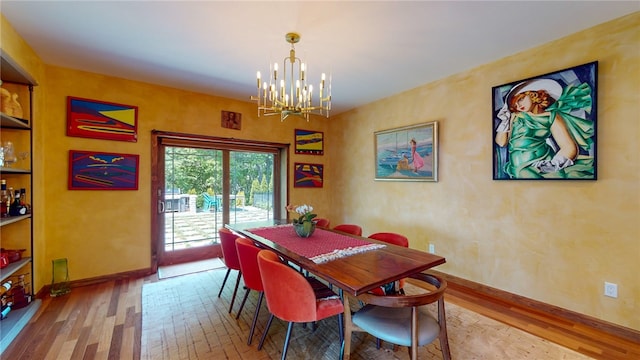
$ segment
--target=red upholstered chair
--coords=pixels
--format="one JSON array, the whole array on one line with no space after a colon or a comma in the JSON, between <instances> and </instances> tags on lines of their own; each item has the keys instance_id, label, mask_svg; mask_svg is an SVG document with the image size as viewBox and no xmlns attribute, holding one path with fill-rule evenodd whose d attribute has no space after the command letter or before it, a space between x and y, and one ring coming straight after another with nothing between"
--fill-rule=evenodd
<instances>
[{"instance_id":1,"label":"red upholstered chair","mask_svg":"<svg viewBox=\"0 0 640 360\"><path fill-rule=\"evenodd\" d=\"M302 323L313 322L344 313L344 308L341 299L327 287L319 288L320 282L316 280L315 284L294 269L281 262L276 253L266 250L261 250L258 254L258 262L268 307L271 313L258 348L261 349L274 316L282 320L289 322L282 354L282 360L286 358L292 328L294 323ZM342 328L342 321L340 321L340 328Z\"/></svg>"},{"instance_id":2,"label":"red upholstered chair","mask_svg":"<svg viewBox=\"0 0 640 360\"><path fill-rule=\"evenodd\" d=\"M359 225L351 224L341 224L334 227L333 230L341 231L347 233L354 235L361 236L362 236L362 229Z\"/></svg>"},{"instance_id":3,"label":"red upholstered chair","mask_svg":"<svg viewBox=\"0 0 640 360\"><path fill-rule=\"evenodd\" d=\"M219 231L219 235L223 256L223 261L228 269L226 273L218 295L220 297L227 280L232 269L238 271L237 278L229 309L229 313L231 313L242 273L235 243L236 239L238 236L226 228L221 228Z\"/></svg>"},{"instance_id":4,"label":"red upholstered chair","mask_svg":"<svg viewBox=\"0 0 640 360\"><path fill-rule=\"evenodd\" d=\"M408 247L409 243L408 238L403 235L397 233L387 232L377 232L379 233L374 233L368 236L368 238L379 240L388 243L399 246ZM377 295L404 294L405 279L400 279L399 281L393 282L371 290L370 293ZM376 345L378 349L381 347L381 340L377 338Z\"/></svg>"},{"instance_id":5,"label":"red upholstered chair","mask_svg":"<svg viewBox=\"0 0 640 360\"><path fill-rule=\"evenodd\" d=\"M259 295L247 343L247 346L251 344L252 338L264 295L264 289L257 260L257 256L261 249L254 245L254 244L251 240L244 238L236 238L236 246L243 278L245 286L247 289L235 319L238 319L251 290L258 291Z\"/></svg>"},{"instance_id":6,"label":"red upholstered chair","mask_svg":"<svg viewBox=\"0 0 640 360\"><path fill-rule=\"evenodd\" d=\"M409 276L415 280L416 289L420 290L407 295L379 296L368 293L359 296L359 298L368 304L353 314L346 313L345 317L352 317L352 321L346 321L345 336L345 351L350 348L351 333L355 331L366 332L378 338L391 343L403 346L408 346L412 360L417 359L417 347L427 345L439 338L441 350L445 360L451 359L447 333L444 298L444 293L447 287L447 282L437 276L423 273L418 273ZM424 305L430 304L437 301L437 315L435 318Z\"/></svg>"},{"instance_id":7,"label":"red upholstered chair","mask_svg":"<svg viewBox=\"0 0 640 360\"><path fill-rule=\"evenodd\" d=\"M387 232L380 232L369 235L368 238L379 240L391 244L405 247L409 247L409 243L408 238L403 235L397 233ZM393 293L397 292L401 293L405 283L405 279L401 279L397 284L390 284L377 289L372 290L372 293L378 295L384 295L390 291L384 290L393 288Z\"/></svg>"},{"instance_id":8,"label":"red upholstered chair","mask_svg":"<svg viewBox=\"0 0 640 360\"><path fill-rule=\"evenodd\" d=\"M329 228L330 224L330 220L329 220L325 218L315 218L314 220L316 224L317 227L328 228Z\"/></svg>"},{"instance_id":9,"label":"red upholstered chair","mask_svg":"<svg viewBox=\"0 0 640 360\"><path fill-rule=\"evenodd\" d=\"M409 243L408 238L403 235L397 233L387 232L380 232L369 235L368 238L379 240L388 243L396 245L405 247L409 247Z\"/></svg>"}]
</instances>

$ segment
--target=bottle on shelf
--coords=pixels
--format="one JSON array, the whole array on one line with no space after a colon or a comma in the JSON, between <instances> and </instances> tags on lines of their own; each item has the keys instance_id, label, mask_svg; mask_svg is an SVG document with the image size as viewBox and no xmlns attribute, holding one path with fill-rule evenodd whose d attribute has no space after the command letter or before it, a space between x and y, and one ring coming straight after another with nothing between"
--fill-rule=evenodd
<instances>
[{"instance_id":1,"label":"bottle on shelf","mask_svg":"<svg viewBox=\"0 0 640 360\"><path fill-rule=\"evenodd\" d=\"M0 297L1 297L11 289L12 285L12 281L10 280L8 280L0 286Z\"/></svg>"},{"instance_id":2,"label":"bottle on shelf","mask_svg":"<svg viewBox=\"0 0 640 360\"><path fill-rule=\"evenodd\" d=\"M21 206L20 194L20 190L16 190L15 189L13 202L11 204L9 210L9 215L12 216L16 216L25 215L26 213L26 207L22 205Z\"/></svg>"},{"instance_id":3,"label":"bottle on shelf","mask_svg":"<svg viewBox=\"0 0 640 360\"><path fill-rule=\"evenodd\" d=\"M18 284L24 289L26 294L30 293L28 291L27 284L25 280L25 276L24 274L20 274L19 276L18 274Z\"/></svg>"},{"instance_id":4,"label":"bottle on shelf","mask_svg":"<svg viewBox=\"0 0 640 360\"><path fill-rule=\"evenodd\" d=\"M7 194L8 192L8 196L6 204L7 208L6 216L10 216L10 207L13 202L14 196L14 192L13 187L8 187Z\"/></svg>"},{"instance_id":5,"label":"bottle on shelf","mask_svg":"<svg viewBox=\"0 0 640 360\"><path fill-rule=\"evenodd\" d=\"M7 302L5 305L3 300L3 303L0 309L0 320L4 320L8 315L11 310L12 304L11 302Z\"/></svg>"},{"instance_id":6,"label":"bottle on shelf","mask_svg":"<svg viewBox=\"0 0 640 360\"><path fill-rule=\"evenodd\" d=\"M8 210L9 196L7 191L7 187L6 180L2 179L1 181L0 188L0 216L4 217L8 216Z\"/></svg>"},{"instance_id":7,"label":"bottle on shelf","mask_svg":"<svg viewBox=\"0 0 640 360\"><path fill-rule=\"evenodd\" d=\"M27 203L26 190L25 188L21 188L20 191L20 203L25 209L25 213L30 213L30 205Z\"/></svg>"}]
</instances>

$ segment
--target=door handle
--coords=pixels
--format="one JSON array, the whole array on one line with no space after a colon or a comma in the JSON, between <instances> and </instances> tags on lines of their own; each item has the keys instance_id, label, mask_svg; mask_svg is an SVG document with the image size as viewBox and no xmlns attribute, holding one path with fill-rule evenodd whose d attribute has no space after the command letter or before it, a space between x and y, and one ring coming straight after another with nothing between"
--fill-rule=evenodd
<instances>
[{"instance_id":1,"label":"door handle","mask_svg":"<svg viewBox=\"0 0 640 360\"><path fill-rule=\"evenodd\" d=\"M157 207L158 213L164 213L165 209L165 205L164 201L161 200L163 195L163 193L162 189L158 189L157 191L158 201L158 205Z\"/></svg>"}]
</instances>

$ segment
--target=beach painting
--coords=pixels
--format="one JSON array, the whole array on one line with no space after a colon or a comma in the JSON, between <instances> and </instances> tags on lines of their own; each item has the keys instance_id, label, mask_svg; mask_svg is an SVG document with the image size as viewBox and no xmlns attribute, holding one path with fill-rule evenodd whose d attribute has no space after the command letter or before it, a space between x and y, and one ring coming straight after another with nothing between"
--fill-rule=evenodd
<instances>
[{"instance_id":1,"label":"beach painting","mask_svg":"<svg viewBox=\"0 0 640 360\"><path fill-rule=\"evenodd\" d=\"M437 181L437 121L399 128L374 132L375 166L375 180L408 181Z\"/></svg>"}]
</instances>

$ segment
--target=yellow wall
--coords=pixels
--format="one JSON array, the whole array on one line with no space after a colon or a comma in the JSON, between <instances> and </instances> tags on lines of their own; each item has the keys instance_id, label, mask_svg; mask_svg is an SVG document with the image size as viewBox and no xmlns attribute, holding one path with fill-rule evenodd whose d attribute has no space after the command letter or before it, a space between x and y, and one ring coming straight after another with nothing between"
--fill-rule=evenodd
<instances>
[{"instance_id":1,"label":"yellow wall","mask_svg":"<svg viewBox=\"0 0 640 360\"><path fill-rule=\"evenodd\" d=\"M381 231L395 231L408 235L411 247L426 251L428 242L435 244L436 253L447 257L447 263L438 269L457 276L636 329L640 329L640 149L640 12L625 17L368 105L334 118L328 138L341 145L329 148L329 159L339 159L327 172L327 185L334 190L332 222L351 222L363 225L365 234ZM598 181L492 181L491 87L589 62L599 60L598 111ZM375 182L373 135L376 131L435 120L439 122L439 183ZM619 298L603 297L604 280L618 284Z\"/></svg>"},{"instance_id":2,"label":"yellow wall","mask_svg":"<svg viewBox=\"0 0 640 360\"><path fill-rule=\"evenodd\" d=\"M288 143L293 143L294 127L318 130L327 123L320 121L307 122L300 118L288 118L283 124L275 117L258 118L254 104L242 102L63 68L47 66L46 71L47 86L46 113L40 120L45 136L47 185L45 190L47 242L46 253L48 259L68 257L72 280L146 268L150 267L151 205L151 130L157 130ZM138 106L138 141L134 143L99 140L65 136L66 112L66 99L68 95ZM67 191L67 173L68 153L70 149L140 154L139 191ZM242 113L242 127L241 131L223 128L220 124L221 109ZM322 211L322 201L306 199L321 194L325 189L307 189L291 192L290 199L294 202L309 201ZM292 162L318 160L317 157L293 155Z\"/></svg>"},{"instance_id":3,"label":"yellow wall","mask_svg":"<svg viewBox=\"0 0 640 360\"><path fill-rule=\"evenodd\" d=\"M378 231L397 231L408 235L412 247L424 250L429 242L449 261L438 270L639 330L638 303L640 296L640 280L637 269L640 258L640 159L638 115L640 111L639 32L640 17L637 13L573 35L363 107L328 120L288 120L283 124L274 118L256 118L252 104L73 70L44 65L2 18L2 48L24 65L40 83L34 133L39 141L34 157L38 159L35 179L43 188L34 190L34 201L41 205L36 236L36 289L41 288L50 277L50 260L57 257L69 257L72 281L149 267L150 242L150 133L151 129L292 143L294 128L325 131L325 156L292 156L291 163L297 161L325 163L324 189L290 189L290 203L310 203L335 224L346 221L363 225L365 235ZM491 180L491 87L501 84L585 63L599 59L598 136L599 179L594 182L496 182ZM373 131L435 120L440 121L440 181L436 183L374 182ZM66 97L70 95L139 106L139 141L132 143L65 137ZM67 191L67 158L69 149L123 152L141 154L139 191ZM243 128L240 132L219 127L219 113L224 109L243 113ZM602 296L604 280L619 284L619 299Z\"/></svg>"},{"instance_id":4,"label":"yellow wall","mask_svg":"<svg viewBox=\"0 0 640 360\"><path fill-rule=\"evenodd\" d=\"M62 257L68 258L71 281L149 268L151 247L151 191L150 186L151 130L157 130L287 143L293 143L295 128L322 131L326 131L328 122L321 119L308 122L301 118L291 117L281 123L278 117L258 117L254 104L69 69L45 65L2 17L2 48L35 77L39 84L35 96L38 103L35 111L34 132L38 137L34 154L36 165L34 178L39 182L33 192L34 216L41 231L36 232L35 289L39 290L51 280L51 260ZM68 153L71 149L140 154L139 191L67 191ZM100 140L66 136L66 96L72 96L138 106L138 139L137 143ZM329 197L324 195L327 189L295 189L290 186L289 199L291 203L310 203L319 215L325 215L329 208ZM242 113L242 130L223 129L220 124L221 109ZM295 155L291 146L289 164L296 162L326 163L326 156ZM288 181L291 185L293 172L290 168Z\"/></svg>"}]
</instances>

